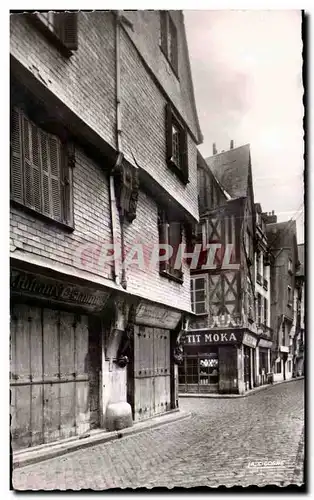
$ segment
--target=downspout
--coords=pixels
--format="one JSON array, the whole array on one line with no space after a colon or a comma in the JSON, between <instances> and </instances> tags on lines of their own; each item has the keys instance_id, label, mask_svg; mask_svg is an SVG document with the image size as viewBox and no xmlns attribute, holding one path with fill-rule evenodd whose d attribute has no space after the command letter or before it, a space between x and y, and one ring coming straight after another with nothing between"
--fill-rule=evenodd
<instances>
[{"instance_id":1,"label":"downspout","mask_svg":"<svg viewBox=\"0 0 314 500\"><path fill-rule=\"evenodd\" d=\"M116 91L115 99L116 101L116 144L117 158L114 166L110 174L109 182L110 190L111 219L112 225L112 237L115 255L116 253L117 237L117 223L115 215L117 208L115 188L114 177L114 172L121 164L123 160L121 141L121 81L120 76L121 72L120 61L120 18L121 16L120 11L115 11L116 18L115 27L115 69ZM122 279L120 282L120 263L117 256L113 262L113 268L115 283L118 285L122 284L123 287L126 288L125 272L122 264ZM120 216L121 232L121 255L122 263L124 260L124 244L123 223Z\"/></svg>"},{"instance_id":2,"label":"downspout","mask_svg":"<svg viewBox=\"0 0 314 500\"><path fill-rule=\"evenodd\" d=\"M122 138L121 140L122 132L121 103L121 56L120 33L121 11L117 10L116 13L116 37L115 41L116 65L115 64L116 70L116 148L118 152L123 158L122 147ZM128 288L127 287L127 283L124 264L125 258L124 228L124 217L120 214L121 242L121 249L122 269L121 284L124 289Z\"/></svg>"}]
</instances>

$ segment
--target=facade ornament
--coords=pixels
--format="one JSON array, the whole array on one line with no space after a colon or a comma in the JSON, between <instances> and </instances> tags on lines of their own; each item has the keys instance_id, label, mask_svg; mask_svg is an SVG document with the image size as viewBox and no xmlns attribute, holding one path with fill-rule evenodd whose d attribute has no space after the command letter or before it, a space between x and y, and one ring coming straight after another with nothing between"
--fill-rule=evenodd
<instances>
[{"instance_id":1,"label":"facade ornament","mask_svg":"<svg viewBox=\"0 0 314 500\"><path fill-rule=\"evenodd\" d=\"M133 353L134 339L134 328L136 313L136 309L134 303L130 307L129 311L127 324L124 330L121 340L117 355L117 360L116 362L120 368L124 368L129 362L131 358Z\"/></svg>"},{"instance_id":2,"label":"facade ornament","mask_svg":"<svg viewBox=\"0 0 314 500\"><path fill-rule=\"evenodd\" d=\"M176 344L173 351L173 360L175 364L180 365L182 364L184 359L183 354L184 354L184 350L182 342L182 337L188 329L189 321L188 317L187 316L183 316L176 329L177 333Z\"/></svg>"},{"instance_id":3,"label":"facade ornament","mask_svg":"<svg viewBox=\"0 0 314 500\"><path fill-rule=\"evenodd\" d=\"M117 206L119 211L120 217L122 221L126 220L131 223L136 217L139 188L139 180L138 169L131 166L125 161L121 152L120 155L113 169L113 174L115 185L117 201Z\"/></svg>"}]
</instances>

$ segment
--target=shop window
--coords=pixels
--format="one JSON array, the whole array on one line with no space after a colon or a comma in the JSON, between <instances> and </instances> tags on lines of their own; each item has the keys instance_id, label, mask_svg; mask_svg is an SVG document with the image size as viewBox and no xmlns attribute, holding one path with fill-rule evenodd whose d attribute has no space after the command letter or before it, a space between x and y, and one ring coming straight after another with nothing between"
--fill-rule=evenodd
<instances>
[{"instance_id":1,"label":"shop window","mask_svg":"<svg viewBox=\"0 0 314 500\"><path fill-rule=\"evenodd\" d=\"M189 356L186 360L186 383L189 384L198 384L198 359L196 358L189 358Z\"/></svg>"},{"instance_id":2,"label":"shop window","mask_svg":"<svg viewBox=\"0 0 314 500\"><path fill-rule=\"evenodd\" d=\"M78 49L77 12L54 12L50 11L48 12L43 12L31 14L31 18L40 30L53 42L59 46L66 55L70 56L72 52Z\"/></svg>"},{"instance_id":3,"label":"shop window","mask_svg":"<svg viewBox=\"0 0 314 500\"><path fill-rule=\"evenodd\" d=\"M69 226L73 226L72 199L72 169L74 158L67 145L63 144L57 136L48 133L40 128L33 122L19 109L13 108L11 116L11 200L53 220Z\"/></svg>"},{"instance_id":4,"label":"shop window","mask_svg":"<svg viewBox=\"0 0 314 500\"><path fill-rule=\"evenodd\" d=\"M214 385L218 384L219 378L219 369L218 352L217 350L206 355L199 354L197 355L186 355L183 365L179 365L178 375L179 377L179 384L208 385Z\"/></svg>"},{"instance_id":5,"label":"shop window","mask_svg":"<svg viewBox=\"0 0 314 500\"><path fill-rule=\"evenodd\" d=\"M167 59L176 75L178 74L178 47L177 30L169 12L167 11L160 11L160 46L163 53Z\"/></svg>"},{"instance_id":6,"label":"shop window","mask_svg":"<svg viewBox=\"0 0 314 500\"><path fill-rule=\"evenodd\" d=\"M208 312L207 305L207 282L206 277L191 277L191 299L192 311L196 314L203 314Z\"/></svg>"},{"instance_id":7,"label":"shop window","mask_svg":"<svg viewBox=\"0 0 314 500\"><path fill-rule=\"evenodd\" d=\"M182 227L179 222L169 221L167 214L163 211L159 211L158 219L159 241L159 245L165 245L172 248L172 254L167 261L160 261L160 274L177 281L183 284L182 262L179 268L176 268L176 259L179 247L182 242ZM160 256L164 256L166 251L163 247L160 251Z\"/></svg>"},{"instance_id":8,"label":"shop window","mask_svg":"<svg viewBox=\"0 0 314 500\"><path fill-rule=\"evenodd\" d=\"M188 156L187 133L184 126L174 112L169 102L166 106L166 160L168 166L184 184L188 183L189 176L188 167Z\"/></svg>"},{"instance_id":9,"label":"shop window","mask_svg":"<svg viewBox=\"0 0 314 500\"><path fill-rule=\"evenodd\" d=\"M215 357L199 359L199 382L201 385L212 384L218 384L218 376L219 378L218 369L218 357Z\"/></svg>"}]
</instances>

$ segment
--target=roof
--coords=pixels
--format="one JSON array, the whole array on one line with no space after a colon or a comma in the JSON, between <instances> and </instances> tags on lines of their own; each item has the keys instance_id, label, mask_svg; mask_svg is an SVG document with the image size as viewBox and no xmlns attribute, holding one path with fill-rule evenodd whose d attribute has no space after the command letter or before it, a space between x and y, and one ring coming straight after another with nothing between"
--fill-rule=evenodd
<instances>
[{"instance_id":1,"label":"roof","mask_svg":"<svg viewBox=\"0 0 314 500\"><path fill-rule=\"evenodd\" d=\"M297 250L296 236L297 232L296 227L296 221L292 219L284 222L266 224L266 231L268 242L269 247L274 250L275 249L279 249L284 247L294 249L297 254L298 248Z\"/></svg>"},{"instance_id":2,"label":"roof","mask_svg":"<svg viewBox=\"0 0 314 500\"><path fill-rule=\"evenodd\" d=\"M206 162L212 172L220 184L224 189L232 198L247 197L250 168L250 145L247 144L242 146L220 153L210 157L206 158Z\"/></svg>"},{"instance_id":3,"label":"roof","mask_svg":"<svg viewBox=\"0 0 314 500\"><path fill-rule=\"evenodd\" d=\"M300 269L298 270L297 275L304 276L304 244L299 244L298 247L298 259L301 265L300 264Z\"/></svg>"}]
</instances>

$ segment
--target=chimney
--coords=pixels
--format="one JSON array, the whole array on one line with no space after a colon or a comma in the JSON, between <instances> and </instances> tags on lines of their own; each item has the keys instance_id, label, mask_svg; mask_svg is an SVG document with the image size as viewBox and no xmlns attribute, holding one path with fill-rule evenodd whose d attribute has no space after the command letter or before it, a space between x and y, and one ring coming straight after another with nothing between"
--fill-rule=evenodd
<instances>
[{"instance_id":1,"label":"chimney","mask_svg":"<svg viewBox=\"0 0 314 500\"><path fill-rule=\"evenodd\" d=\"M272 212L268 212L262 213L262 217L265 223L266 224L277 223L277 215L275 215L274 209Z\"/></svg>"},{"instance_id":2,"label":"chimney","mask_svg":"<svg viewBox=\"0 0 314 500\"><path fill-rule=\"evenodd\" d=\"M230 149L233 149L234 147L234 140L231 140L230 143Z\"/></svg>"},{"instance_id":3,"label":"chimney","mask_svg":"<svg viewBox=\"0 0 314 500\"><path fill-rule=\"evenodd\" d=\"M217 153L216 143L213 143L213 155L216 155Z\"/></svg>"}]
</instances>

